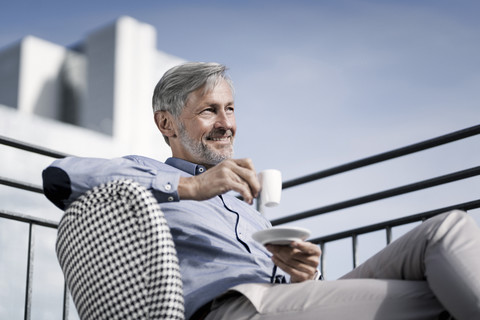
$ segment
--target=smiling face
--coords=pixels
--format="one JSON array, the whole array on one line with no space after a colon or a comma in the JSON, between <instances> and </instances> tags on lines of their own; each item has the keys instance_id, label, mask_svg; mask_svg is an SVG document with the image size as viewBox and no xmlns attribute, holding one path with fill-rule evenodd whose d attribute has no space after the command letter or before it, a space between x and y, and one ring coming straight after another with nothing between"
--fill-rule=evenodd
<instances>
[{"instance_id":1,"label":"smiling face","mask_svg":"<svg viewBox=\"0 0 480 320\"><path fill-rule=\"evenodd\" d=\"M173 156L182 159L209 167L213 166L224 160L233 157L233 144L236 131L236 125L234 111L234 100L230 85L222 78L214 88L204 93L203 87L189 94L184 108L177 121L174 121L176 132L174 139L170 138L170 143Z\"/></svg>"}]
</instances>

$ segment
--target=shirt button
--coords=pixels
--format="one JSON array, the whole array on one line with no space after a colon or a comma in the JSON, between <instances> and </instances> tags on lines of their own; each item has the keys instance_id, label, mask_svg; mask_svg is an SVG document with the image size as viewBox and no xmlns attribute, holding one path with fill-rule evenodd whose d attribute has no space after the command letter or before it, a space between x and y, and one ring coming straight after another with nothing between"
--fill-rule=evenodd
<instances>
[{"instance_id":1,"label":"shirt button","mask_svg":"<svg viewBox=\"0 0 480 320\"><path fill-rule=\"evenodd\" d=\"M174 197L172 196L170 196L166 199L170 202L174 201Z\"/></svg>"},{"instance_id":2,"label":"shirt button","mask_svg":"<svg viewBox=\"0 0 480 320\"><path fill-rule=\"evenodd\" d=\"M164 187L166 191L170 191L172 187L171 184L166 184Z\"/></svg>"},{"instance_id":3,"label":"shirt button","mask_svg":"<svg viewBox=\"0 0 480 320\"><path fill-rule=\"evenodd\" d=\"M199 167L198 171L201 173L203 173L205 169L203 167Z\"/></svg>"}]
</instances>

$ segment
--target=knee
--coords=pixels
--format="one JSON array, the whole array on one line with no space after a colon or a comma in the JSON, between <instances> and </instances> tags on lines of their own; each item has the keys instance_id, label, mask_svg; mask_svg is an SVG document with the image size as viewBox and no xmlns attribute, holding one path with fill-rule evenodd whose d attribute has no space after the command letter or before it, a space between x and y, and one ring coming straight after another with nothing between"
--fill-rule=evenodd
<instances>
[{"instance_id":1,"label":"knee","mask_svg":"<svg viewBox=\"0 0 480 320\"><path fill-rule=\"evenodd\" d=\"M441 237L447 233L455 232L460 227L471 222L467 221L471 219L465 211L459 210L453 210L448 212L441 214L433 218L432 219L433 224L435 232L436 237Z\"/></svg>"},{"instance_id":2,"label":"knee","mask_svg":"<svg viewBox=\"0 0 480 320\"><path fill-rule=\"evenodd\" d=\"M445 213L444 216L445 216L443 220L447 222L450 222L454 224L458 223L458 222L470 219L470 218L466 212L465 211L456 209Z\"/></svg>"},{"instance_id":3,"label":"knee","mask_svg":"<svg viewBox=\"0 0 480 320\"><path fill-rule=\"evenodd\" d=\"M466 212L462 210L455 209L455 210L450 211L445 213L446 216L452 219L456 220L460 220L464 219L468 216Z\"/></svg>"},{"instance_id":4,"label":"knee","mask_svg":"<svg viewBox=\"0 0 480 320\"><path fill-rule=\"evenodd\" d=\"M468 215L465 211L455 209L441 214L431 218L431 220L436 222L436 224L443 224L445 223L450 224L454 224L462 220L467 219Z\"/></svg>"}]
</instances>

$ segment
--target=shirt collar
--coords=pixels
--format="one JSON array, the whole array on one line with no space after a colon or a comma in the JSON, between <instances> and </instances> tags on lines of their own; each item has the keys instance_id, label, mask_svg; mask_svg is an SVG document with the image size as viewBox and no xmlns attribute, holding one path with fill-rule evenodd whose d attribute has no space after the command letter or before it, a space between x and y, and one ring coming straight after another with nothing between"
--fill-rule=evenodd
<instances>
[{"instance_id":1,"label":"shirt collar","mask_svg":"<svg viewBox=\"0 0 480 320\"><path fill-rule=\"evenodd\" d=\"M202 165L196 164L193 163L179 158L171 157L165 161L166 164L176 168L192 175L197 175L202 173L206 171L206 167Z\"/></svg>"}]
</instances>

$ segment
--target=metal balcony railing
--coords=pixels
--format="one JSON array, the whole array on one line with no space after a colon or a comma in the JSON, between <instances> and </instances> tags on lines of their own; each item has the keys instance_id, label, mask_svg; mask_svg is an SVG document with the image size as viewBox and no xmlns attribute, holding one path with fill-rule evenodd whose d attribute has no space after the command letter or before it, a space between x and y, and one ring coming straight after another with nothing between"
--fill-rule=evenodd
<instances>
[{"instance_id":1,"label":"metal balcony railing","mask_svg":"<svg viewBox=\"0 0 480 320\"><path fill-rule=\"evenodd\" d=\"M457 131L424 141L345 164L302 177L287 181L283 183L283 190L342 173L404 156L464 139L480 134L480 124L461 130ZM340 202L277 219L271 221L274 226L279 225L336 211L416 191L422 190L436 186L480 175L480 165L459 171L425 180L364 196ZM391 229L394 227L424 220L433 216L456 208L465 211L480 208L480 197L468 202L453 204L447 207L437 208L429 211L413 214L405 217L367 226L312 239L310 241L320 245L323 253L321 257L321 271L325 271L325 243L351 237L352 245L352 268L357 267L357 239L359 235L382 230L386 231L386 245L392 241Z\"/></svg>"},{"instance_id":2,"label":"metal balcony railing","mask_svg":"<svg viewBox=\"0 0 480 320\"><path fill-rule=\"evenodd\" d=\"M345 209L380 200L468 178L480 175L480 165L455 172L390 189L298 213L293 214L279 219L272 220L272 225L279 225ZM480 125L471 127L428 140L325 170L302 177L284 182L282 188L287 189L331 176L375 164L464 139L480 134ZM321 263L322 271L325 264L325 244L334 241L350 238L352 243L352 267L357 266L357 237L361 235L381 230L385 230L386 238L386 244L390 243L392 237L391 232L392 228L418 221L424 220L440 213L454 209L469 210L480 208L480 198L466 202L452 204L446 207L436 208L428 211L412 214L408 216L312 239L311 241L320 245L323 252ZM27 273L25 283L25 288L24 319L30 319L32 290L32 276L34 265L33 253L34 241L34 226L41 226L51 228L57 228L57 222L47 220L5 210L0 207L0 218L23 222L29 225L27 257ZM0 137L0 143L14 148L53 158L64 158L66 154L36 146L5 137ZM0 176L0 184L10 187L36 193L43 193L42 187ZM65 286L64 291L63 319L68 319L68 308L69 302L68 293Z\"/></svg>"},{"instance_id":3,"label":"metal balcony railing","mask_svg":"<svg viewBox=\"0 0 480 320\"><path fill-rule=\"evenodd\" d=\"M35 226L39 226L54 229L58 229L58 222L31 216L21 213L9 211L0 207L0 218L16 221L28 224L28 243L26 255L27 257L27 268L25 284L24 319L31 319L32 293L33 274L34 266ZM69 155L33 145L6 137L0 135L0 144L41 155L54 158L62 158ZM43 194L43 189L39 186L16 180L0 177L0 184L14 188L31 192ZM68 291L65 284L63 295L63 314L62 319L68 319L69 299Z\"/></svg>"}]
</instances>

